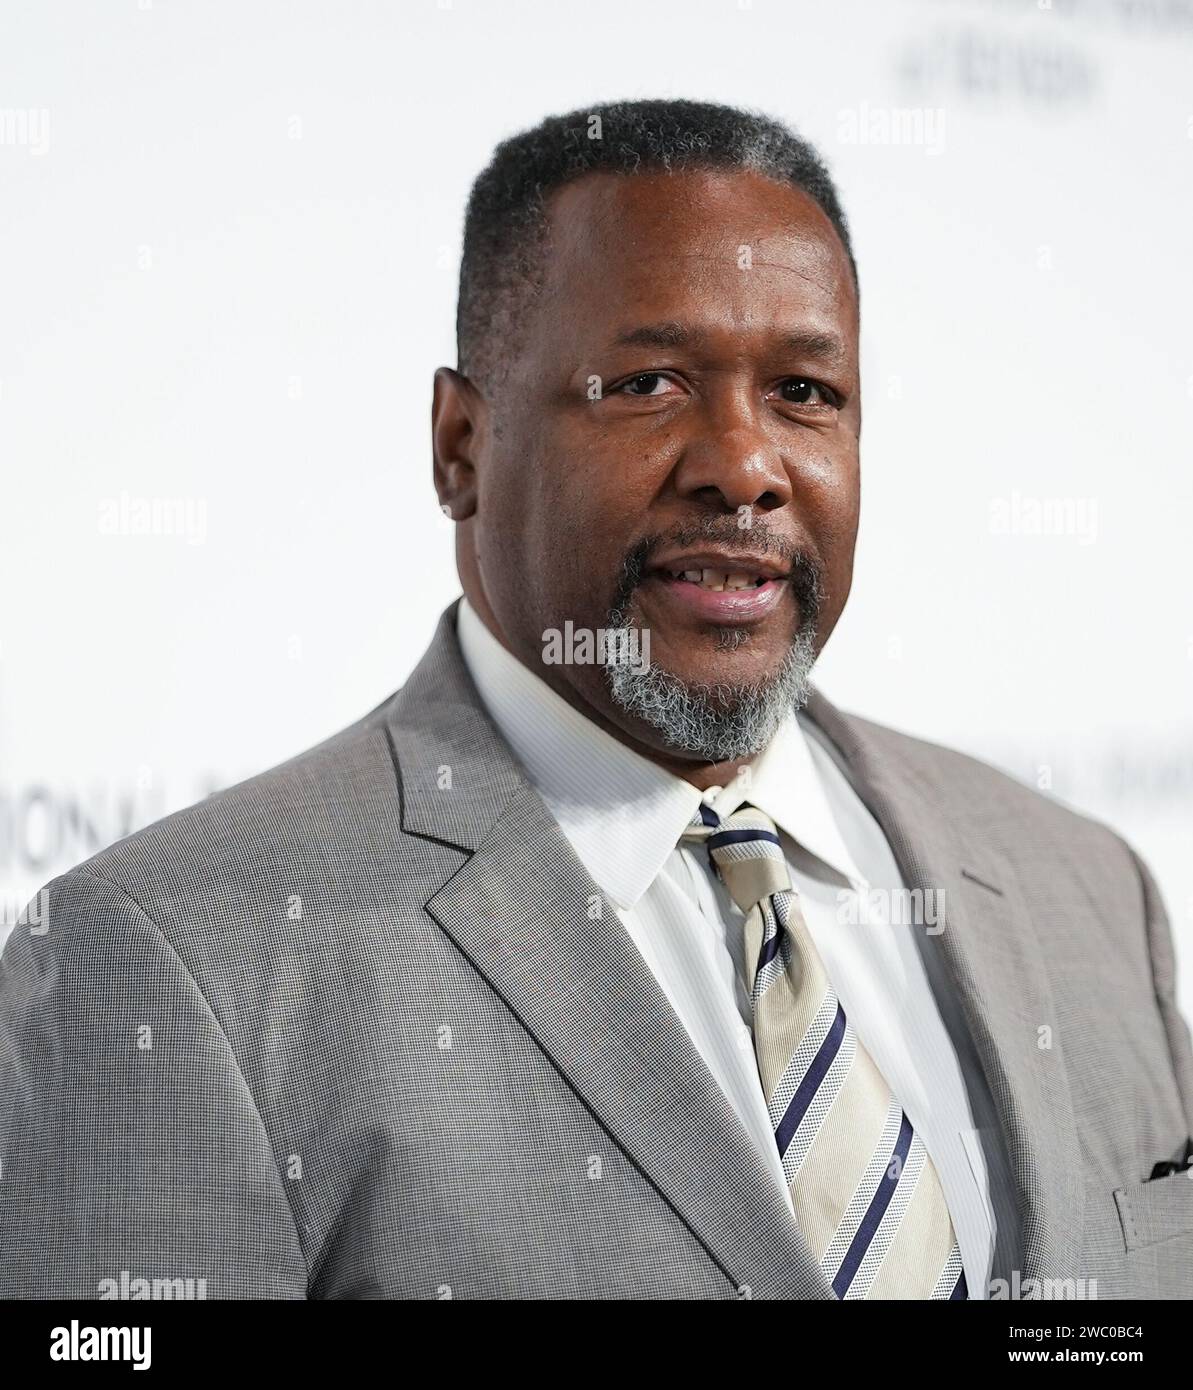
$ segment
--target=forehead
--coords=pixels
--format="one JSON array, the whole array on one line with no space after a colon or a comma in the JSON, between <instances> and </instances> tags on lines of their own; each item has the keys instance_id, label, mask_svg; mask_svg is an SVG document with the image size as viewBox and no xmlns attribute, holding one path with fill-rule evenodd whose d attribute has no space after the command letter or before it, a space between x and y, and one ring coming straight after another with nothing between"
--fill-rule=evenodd
<instances>
[{"instance_id":1,"label":"forehead","mask_svg":"<svg viewBox=\"0 0 1193 1390\"><path fill-rule=\"evenodd\" d=\"M612 322L642 317L700 319L712 327L738 328L814 318L849 338L856 337L856 297L846 251L826 214L805 191L746 170L622 176L603 173L588 175L556 191L548 205L549 231L539 326L549 339L560 333L589 340Z\"/></svg>"}]
</instances>

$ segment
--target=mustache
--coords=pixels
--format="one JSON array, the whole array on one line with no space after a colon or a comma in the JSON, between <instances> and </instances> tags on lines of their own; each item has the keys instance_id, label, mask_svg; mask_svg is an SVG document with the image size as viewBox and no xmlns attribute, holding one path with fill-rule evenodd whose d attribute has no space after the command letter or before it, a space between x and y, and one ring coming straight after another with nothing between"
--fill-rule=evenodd
<instances>
[{"instance_id":1,"label":"mustache","mask_svg":"<svg viewBox=\"0 0 1193 1390\"><path fill-rule=\"evenodd\" d=\"M686 549L704 542L716 545L731 553L740 547L744 552L743 537L748 536L748 548L751 554L762 553L780 560L789 570L789 582L800 605L801 630L815 627L825 595L823 575L818 565L791 540L765 527L756 525L744 534L732 517L710 517L666 535L654 534L642 538L625 555L617 577L611 613L626 613L632 597L651 567L649 558L664 549Z\"/></svg>"}]
</instances>

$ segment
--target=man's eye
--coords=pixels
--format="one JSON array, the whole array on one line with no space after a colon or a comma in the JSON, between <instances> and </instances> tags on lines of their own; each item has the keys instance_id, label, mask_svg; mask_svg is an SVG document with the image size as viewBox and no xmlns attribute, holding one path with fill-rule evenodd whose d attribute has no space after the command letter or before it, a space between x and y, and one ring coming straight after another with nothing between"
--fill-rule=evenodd
<instances>
[{"instance_id":1,"label":"man's eye","mask_svg":"<svg viewBox=\"0 0 1193 1390\"><path fill-rule=\"evenodd\" d=\"M833 406L837 403L833 395L829 389L810 379L804 378L790 378L781 385L780 392L783 399L790 403L801 405L817 405L821 404Z\"/></svg>"},{"instance_id":2,"label":"man's eye","mask_svg":"<svg viewBox=\"0 0 1193 1390\"><path fill-rule=\"evenodd\" d=\"M642 373L623 383L617 390L625 394L641 396L661 395L665 393L656 388L660 386L666 387L670 384L666 378L659 373Z\"/></svg>"}]
</instances>

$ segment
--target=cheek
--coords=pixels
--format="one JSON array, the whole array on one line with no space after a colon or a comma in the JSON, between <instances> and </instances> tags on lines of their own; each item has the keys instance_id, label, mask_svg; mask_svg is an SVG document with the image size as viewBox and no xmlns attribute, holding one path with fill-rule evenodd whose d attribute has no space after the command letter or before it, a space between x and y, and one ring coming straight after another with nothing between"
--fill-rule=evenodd
<instances>
[{"instance_id":1,"label":"cheek","mask_svg":"<svg viewBox=\"0 0 1193 1390\"><path fill-rule=\"evenodd\" d=\"M649 464L636 467L610 447L600 448L587 441L582 449L562 446L549 465L543 461L544 509L561 552L553 562L581 569L591 583L593 574L619 565L641 534L649 529L648 516L655 494L649 480Z\"/></svg>"},{"instance_id":2,"label":"cheek","mask_svg":"<svg viewBox=\"0 0 1193 1390\"><path fill-rule=\"evenodd\" d=\"M807 539L810 549L822 568L829 593L829 612L834 612L838 599L842 602L849 589L859 512L859 474L855 447L829 453L822 450L800 464L793 479L793 504L801 532Z\"/></svg>"},{"instance_id":3,"label":"cheek","mask_svg":"<svg viewBox=\"0 0 1193 1390\"><path fill-rule=\"evenodd\" d=\"M820 496L815 523L817 543L829 592L825 615L831 627L839 616L851 589L855 547L859 516L859 476L855 460L852 466L843 466L835 472L831 484Z\"/></svg>"},{"instance_id":4,"label":"cheek","mask_svg":"<svg viewBox=\"0 0 1193 1390\"><path fill-rule=\"evenodd\" d=\"M826 560L835 566L850 563L859 520L859 493L856 474L839 477L825 498L822 511L822 525Z\"/></svg>"},{"instance_id":5,"label":"cheek","mask_svg":"<svg viewBox=\"0 0 1193 1390\"><path fill-rule=\"evenodd\" d=\"M633 526L642 524L644 509L631 501L607 462L570 447L561 439L538 438L522 454L504 457L499 468L492 468L483 502L485 518L482 565L492 573L491 586L502 588L508 608L519 611L526 630L559 624L565 617L588 626L599 626L615 588L617 572L636 535Z\"/></svg>"},{"instance_id":6,"label":"cheek","mask_svg":"<svg viewBox=\"0 0 1193 1390\"><path fill-rule=\"evenodd\" d=\"M820 455L803 473L803 485L796 479L796 496L817 531L827 541L838 542L851 536L856 528L859 510L860 476L856 445Z\"/></svg>"}]
</instances>

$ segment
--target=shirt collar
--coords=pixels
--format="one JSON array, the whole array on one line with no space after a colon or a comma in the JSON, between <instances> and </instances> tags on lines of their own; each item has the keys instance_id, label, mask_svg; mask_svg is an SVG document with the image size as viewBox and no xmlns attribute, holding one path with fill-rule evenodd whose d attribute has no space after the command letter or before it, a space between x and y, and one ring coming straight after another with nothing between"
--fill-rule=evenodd
<instances>
[{"instance_id":1,"label":"shirt collar","mask_svg":"<svg viewBox=\"0 0 1193 1390\"><path fill-rule=\"evenodd\" d=\"M803 725L803 716L792 715L784 721L768 746L712 803L718 814L724 817L746 801L765 813L776 825L800 846L859 890L869 887L842 834L826 778L833 778L843 797L856 796L823 753L820 766L814 756L810 737Z\"/></svg>"},{"instance_id":2,"label":"shirt collar","mask_svg":"<svg viewBox=\"0 0 1193 1390\"><path fill-rule=\"evenodd\" d=\"M464 597L458 608L457 630L461 653L488 713L515 753L595 883L621 910L633 907L657 877L701 803L701 791L626 746L573 707L501 645ZM748 799L801 845L854 883L861 878L840 836L803 730L794 716L785 721L770 745L754 762L747 776L709 794L708 801L723 815Z\"/></svg>"}]
</instances>

